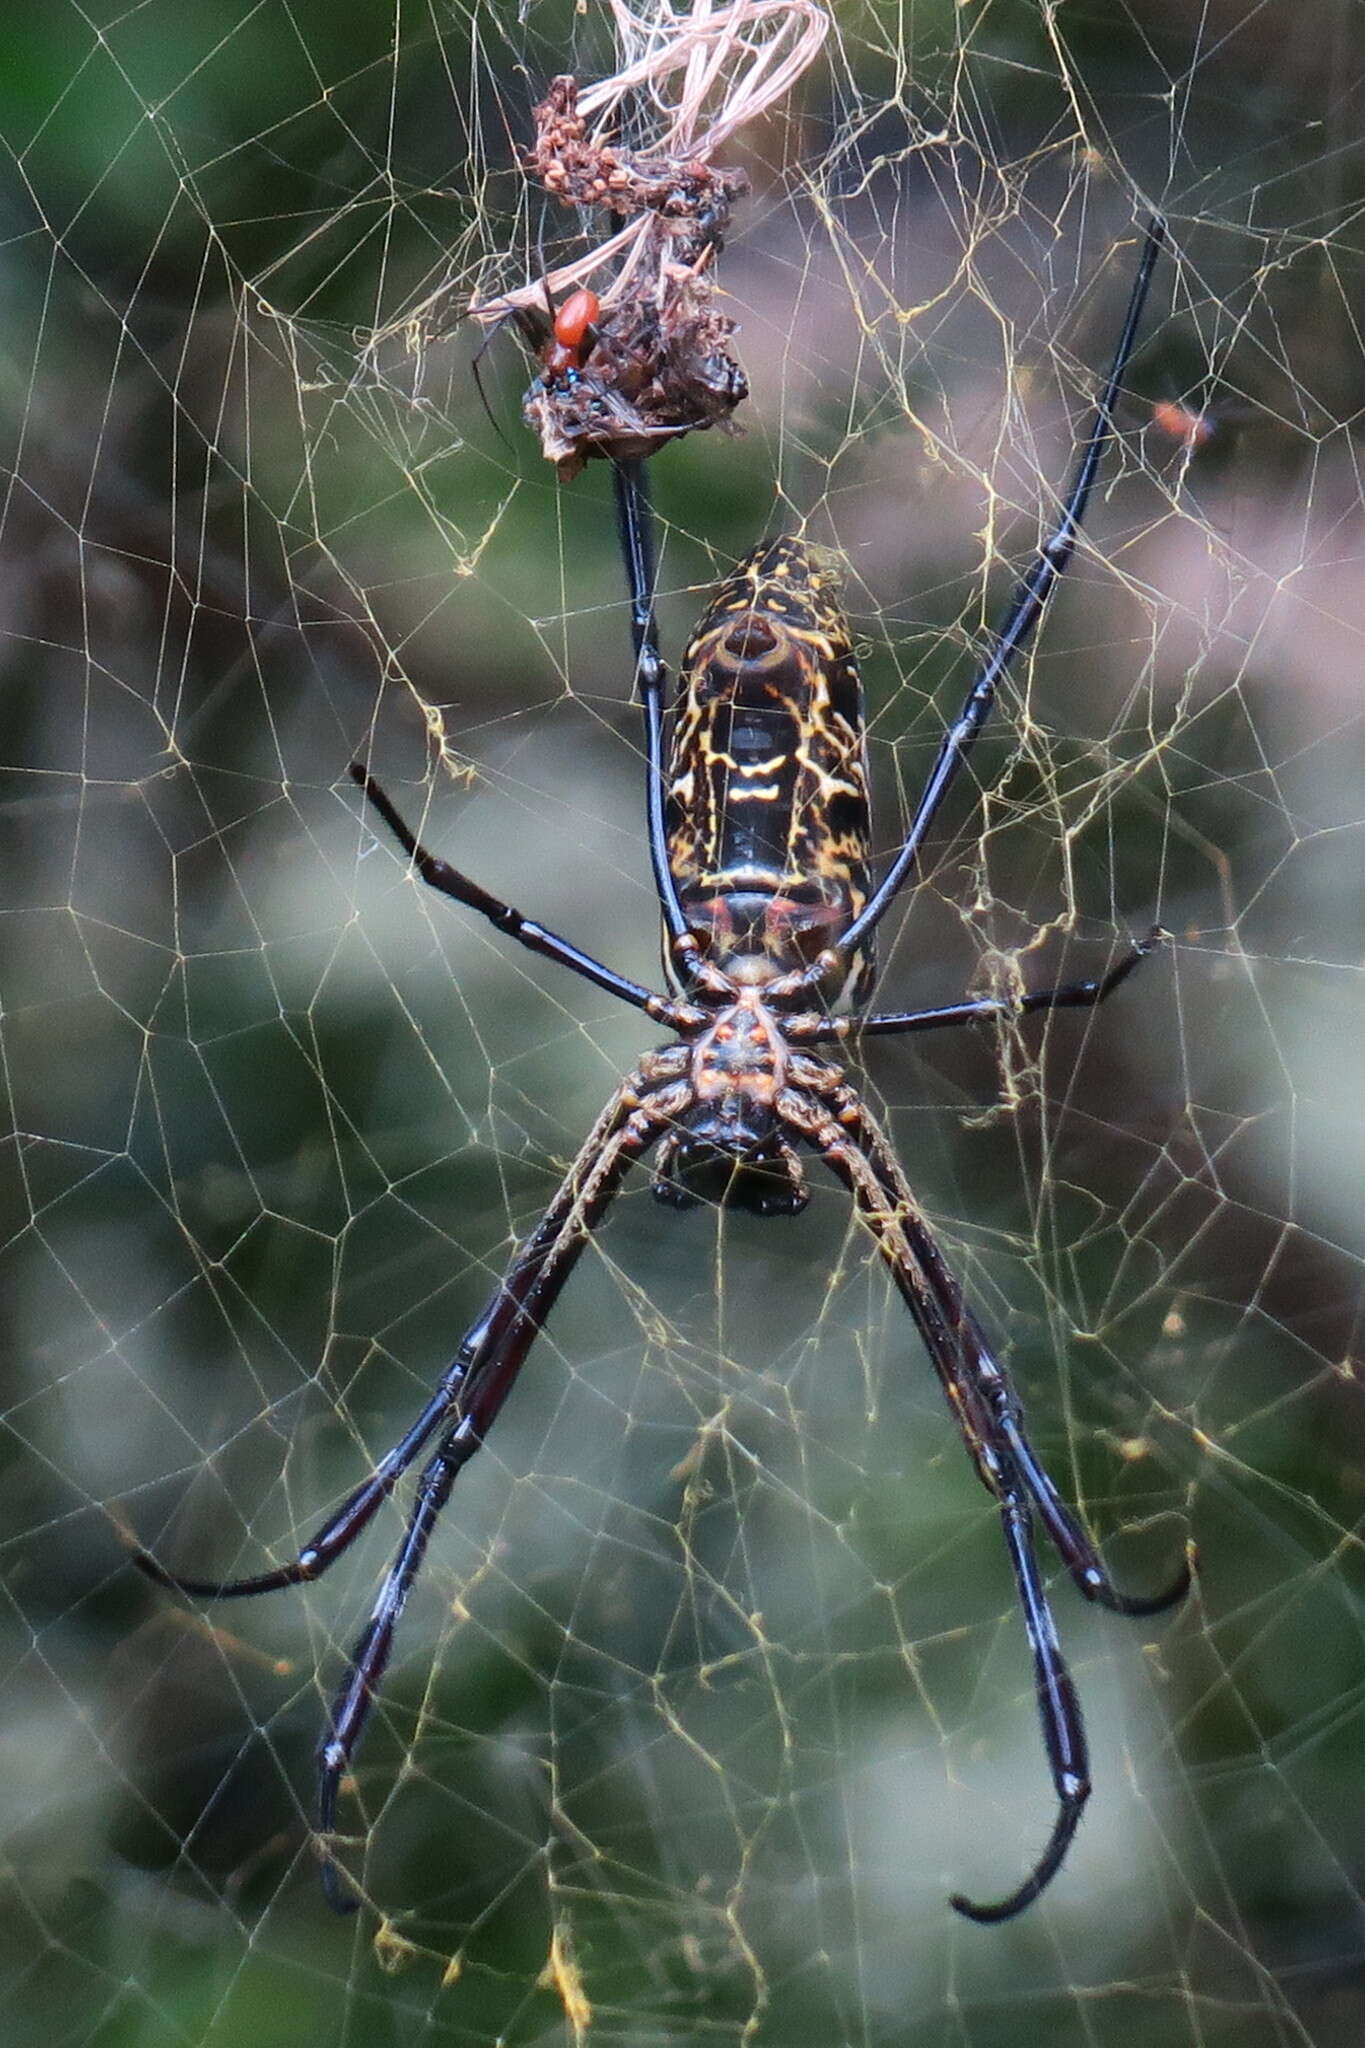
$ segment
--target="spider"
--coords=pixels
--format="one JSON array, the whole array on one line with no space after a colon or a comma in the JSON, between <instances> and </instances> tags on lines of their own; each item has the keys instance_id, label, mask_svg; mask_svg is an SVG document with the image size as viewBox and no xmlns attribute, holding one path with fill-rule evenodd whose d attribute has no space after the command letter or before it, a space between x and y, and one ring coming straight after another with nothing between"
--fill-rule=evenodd
<instances>
[{"instance_id":1,"label":"spider","mask_svg":"<svg viewBox=\"0 0 1365 2048\"><path fill-rule=\"evenodd\" d=\"M749 394L747 380L726 346L736 323L713 308L704 257L694 266L669 265L647 291L631 293L605 308L593 291L579 287L556 308L545 285L546 307L516 305L511 316L541 368L525 394L522 413L563 482L571 481L593 455L621 464L653 454L663 443L714 425L734 434L731 415Z\"/></svg>"},{"instance_id":2,"label":"spider","mask_svg":"<svg viewBox=\"0 0 1365 2048\"><path fill-rule=\"evenodd\" d=\"M666 739L666 676L654 624L654 528L640 461L615 465L618 518L630 589L637 686L645 714L648 842L666 936L668 995L631 981L498 899L420 843L362 763L349 772L426 885L484 915L502 933L632 1005L676 1038L644 1056L613 1093L537 1227L522 1245L418 1416L291 1562L258 1576L220 1584L173 1574L144 1551L135 1562L158 1582L199 1598L245 1597L314 1580L348 1548L424 1453L404 1535L352 1654L321 1744L318 1815L324 1889L338 1911L356 1904L332 1852L338 1796L368 1719L406 1600L458 1475L485 1440L575 1264L633 1164L658 1146L653 1193L674 1206L711 1196L760 1214L795 1213L808 1198L798 1151L816 1153L845 1187L884 1258L928 1353L979 1479L996 1502L1033 1660L1043 1739L1058 1806L1049 1840L1023 1881L992 1904L953 1895L951 1905L976 1922L1003 1922L1034 1902L1060 1869L1091 1789L1082 1711L1062 1654L1034 1550L1035 1514L1082 1595L1122 1615L1147 1616L1176 1604L1191 1583L1188 1558L1172 1584L1150 1598L1122 1594L1030 1446L1011 1381L942 1255L886 1138L837 1063L819 1054L852 1038L915 1033L1105 1001L1162 936L1136 942L1101 976L1022 996L975 996L940 1008L869 1014L875 929L914 870L930 827L1074 548L1166 230L1151 217L1119 339L1056 526L1015 591L1000 630L941 746L903 844L878 883L872 881L861 687L832 569L819 553L795 538L760 544L721 585L690 641Z\"/></svg>"},{"instance_id":3,"label":"spider","mask_svg":"<svg viewBox=\"0 0 1365 2048\"><path fill-rule=\"evenodd\" d=\"M733 432L730 416L747 395L747 380L727 347L736 323L714 309L715 261L722 250L734 202L749 188L745 172L716 167L703 160L624 151L591 134L579 109L577 80L567 73L554 79L535 113L537 140L524 158L528 176L565 205L608 208L617 232L634 216L645 215L644 232L626 258L606 308L593 292L580 288L557 309L545 284L549 325L539 307L516 294L510 309L525 343L542 365L523 402L523 415L564 482L571 480L593 455L621 463L652 454L663 442L715 424Z\"/></svg>"}]
</instances>

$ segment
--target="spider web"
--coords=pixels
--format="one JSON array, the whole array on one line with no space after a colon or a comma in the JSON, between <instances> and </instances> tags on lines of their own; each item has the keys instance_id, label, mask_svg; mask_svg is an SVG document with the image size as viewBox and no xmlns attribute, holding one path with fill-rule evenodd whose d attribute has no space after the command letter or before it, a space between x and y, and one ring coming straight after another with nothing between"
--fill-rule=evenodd
<instances>
[{"instance_id":1,"label":"spider web","mask_svg":"<svg viewBox=\"0 0 1365 2048\"><path fill-rule=\"evenodd\" d=\"M1147 1623L1092 1612L1054 1575L1054 1611L1088 1716L1096 1790L1070 1859L1041 1903L1004 1930L961 1923L945 1894L1007 1891L1037 1855L1053 1813L1024 1637L997 1530L904 1313L832 1182L793 1222L659 1210L637 1174L575 1276L498 1427L446 1511L342 1807L362 1912L327 1914L310 1837L316 1738L408 1497L316 1587L220 1608L176 1600L129 1570L130 1541L203 1576L256 1572L291 1555L411 1418L643 1037L639 1020L419 889L359 814L345 768L363 750L429 839L496 890L637 978L658 978L623 581L599 466L561 489L518 423L526 366L504 330L470 376L479 337L443 314L583 247L516 165L549 77L601 78L619 61L600 7L147 1L107 12L55 1L7 20L4 75L3 1072L7 1099L1 2038L7 2043L800 2043L1329 2048L1365 2026L1361 1403L1362 519L1362 24L1348 5L839 6L821 62L726 154L751 175L720 273L752 391L741 440L699 433L658 456L662 635L674 659L714 577L762 533L798 529L843 553L869 694L880 853L891 852L989 625L1051 516L1131 281L1143 205L1163 204L1173 229L1081 551L937 831L921 887L884 929L882 1000L896 1007L1092 974L1156 921L1173 936L1105 1008L868 1050L866 1078L947 1253L1010 1360L1040 1454L1134 1591L1156 1587L1192 1540L1200 1574L1183 1610Z\"/></svg>"}]
</instances>

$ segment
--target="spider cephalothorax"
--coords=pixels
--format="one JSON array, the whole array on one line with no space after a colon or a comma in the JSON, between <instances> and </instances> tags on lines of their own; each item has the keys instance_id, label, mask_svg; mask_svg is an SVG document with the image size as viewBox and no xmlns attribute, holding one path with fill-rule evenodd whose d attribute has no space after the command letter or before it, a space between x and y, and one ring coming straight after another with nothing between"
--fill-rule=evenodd
<instances>
[{"instance_id":1,"label":"spider cephalothorax","mask_svg":"<svg viewBox=\"0 0 1365 2048\"><path fill-rule=\"evenodd\" d=\"M357 1538L406 1472L425 1455L404 1537L348 1666L322 1745L319 1817L328 1898L350 1906L331 1844L339 1794L391 1653L393 1635L432 1531L459 1473L484 1441L582 1249L635 1162L655 1151L655 1194L680 1207L709 1195L762 1214L793 1213L807 1198L799 1153L818 1156L847 1190L917 1328L980 1481L996 1503L1033 1656L1036 1695L1058 1811L1048 1843L1022 1883L989 1906L954 1895L956 1909L979 1921L1008 1919L1035 1899L1058 1871L1091 1790L1084 1726L1033 1548L1037 1520L1082 1595L1122 1614L1150 1614L1182 1597L1189 1569L1150 1599L1119 1593L1090 1538L1033 1453L1008 1375L939 1249L888 1140L840 1067L818 1054L853 1035L900 1035L1101 1002L1132 973L1158 934L1127 948L1102 976L1024 995L971 997L939 1008L868 1015L875 927L913 871L932 821L989 713L1000 677L1028 638L1075 544L1165 229L1152 219L1118 345L1057 524L1017 590L999 634L945 736L901 848L875 886L869 873L870 828L860 684L830 564L798 539L770 542L750 553L719 589L689 646L666 742L666 677L655 634L653 532L639 459L617 466L618 511L631 592L637 683L645 715L648 835L672 994L650 991L527 918L422 845L363 765L350 772L427 884L488 917L501 932L627 1002L676 1034L674 1042L645 1055L612 1095L536 1229L521 1247L417 1418L293 1561L258 1577L224 1584L172 1576L144 1552L136 1560L150 1575L190 1593L226 1598L314 1579ZM581 350L591 325L578 306L555 345Z\"/></svg>"},{"instance_id":2,"label":"spider cephalothorax","mask_svg":"<svg viewBox=\"0 0 1365 2048\"><path fill-rule=\"evenodd\" d=\"M735 989L735 1000L720 1009L688 1044L662 1049L640 1063L646 1082L672 1082L671 1126L658 1148L653 1189L656 1198L674 1207L689 1207L704 1199L766 1215L798 1213L809 1199L804 1172L780 1120L779 1103L787 1084L791 1054L778 1020L753 989Z\"/></svg>"}]
</instances>

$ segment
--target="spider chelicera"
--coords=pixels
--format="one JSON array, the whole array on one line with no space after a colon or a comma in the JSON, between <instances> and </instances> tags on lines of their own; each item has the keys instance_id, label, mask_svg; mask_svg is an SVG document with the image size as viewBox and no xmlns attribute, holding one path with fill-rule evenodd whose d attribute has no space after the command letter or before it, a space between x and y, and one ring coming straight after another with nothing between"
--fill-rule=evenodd
<instances>
[{"instance_id":1,"label":"spider chelicera","mask_svg":"<svg viewBox=\"0 0 1365 2048\"><path fill-rule=\"evenodd\" d=\"M1122 1594L1030 1447L1012 1383L943 1258L889 1143L841 1069L817 1051L862 1036L911 1033L1104 1001L1130 974L1160 935L1132 945L1103 976L1013 998L983 995L936 1009L868 1015L875 928L913 872L930 826L990 711L999 681L1026 642L1074 548L1166 230L1152 217L1115 354L1057 524L1015 592L999 633L942 743L900 852L873 885L861 689L834 577L824 557L795 539L758 546L718 590L689 645L665 743L666 676L653 617L654 529L639 461L614 465L646 744L648 841L666 935L667 996L629 980L501 901L420 844L364 765L350 772L427 885L485 915L504 934L627 1002L676 1034L676 1042L646 1055L614 1092L537 1227L522 1246L415 1421L290 1563L259 1576L221 1584L174 1575L143 1551L135 1562L157 1581L199 1598L243 1597L314 1580L347 1549L426 1450L404 1534L352 1656L321 1747L319 1814L325 1891L340 1911L355 1903L331 1852L338 1797L392 1651L393 1636L434 1527L458 1476L491 1429L570 1272L634 1162L658 1145L654 1194L677 1206L711 1196L761 1214L795 1213L807 1200L799 1150L816 1153L850 1192L924 1343L979 1477L996 1502L1033 1657L1038 1708L1058 1809L1048 1843L1024 1881L994 1904L952 1897L955 1909L977 1921L1004 1921L1033 1902L1059 1870L1091 1789L1084 1727L1034 1552L1034 1514L1083 1595L1125 1616L1150 1615L1178 1602L1190 1583L1188 1562L1167 1589L1146 1599Z\"/></svg>"}]
</instances>

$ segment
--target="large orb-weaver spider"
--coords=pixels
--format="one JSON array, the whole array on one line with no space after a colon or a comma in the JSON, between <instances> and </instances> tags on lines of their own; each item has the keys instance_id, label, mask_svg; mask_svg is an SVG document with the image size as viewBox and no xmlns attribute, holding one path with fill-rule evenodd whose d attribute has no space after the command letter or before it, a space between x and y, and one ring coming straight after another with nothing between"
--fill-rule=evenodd
<instances>
[{"instance_id":1,"label":"large orb-weaver spider","mask_svg":"<svg viewBox=\"0 0 1365 2048\"><path fill-rule=\"evenodd\" d=\"M996 1903L950 1902L974 1921L1004 1921L1033 1902L1059 1870L1091 1789L1079 1699L1061 1653L1033 1547L1034 1510L1082 1594L1122 1615L1147 1616L1177 1603L1190 1583L1188 1562L1164 1592L1142 1599L1116 1590L1092 1542L1031 1451L1011 1382L940 1253L889 1143L839 1067L814 1052L860 1035L900 1034L1104 1001L1136 967L1158 935L1133 945L1104 976L1014 998L984 996L929 1010L864 1015L874 973L872 934L914 868L931 823L989 713L999 681L1029 637L1074 548L1166 229L1152 216L1120 336L1058 523L1016 591L996 640L942 744L901 849L878 884L869 882L870 821L860 684L832 574L804 542L783 539L757 547L720 587L690 642L665 756L665 682L653 611L654 532L639 462L616 465L618 512L631 590L636 673L646 726L648 833L673 995L632 982L496 898L420 844L362 764L350 772L427 884L671 1029L679 1042L647 1054L614 1092L553 1199L412 1425L290 1563L259 1576L221 1584L173 1575L143 1551L135 1562L158 1582L206 1599L251 1595L314 1580L352 1544L433 1438L400 1546L354 1650L321 1747L319 1833L333 1837L339 1789L366 1724L406 1599L454 1482L492 1427L571 1270L633 1163L658 1143L655 1195L680 1206L710 1195L763 1214L795 1212L807 1198L797 1147L816 1151L849 1190L918 1328L981 1481L996 1500L1034 1662L1037 1702L1059 1810L1048 1843L1024 1881ZM323 1885L339 1911L355 1904L325 1843Z\"/></svg>"}]
</instances>

